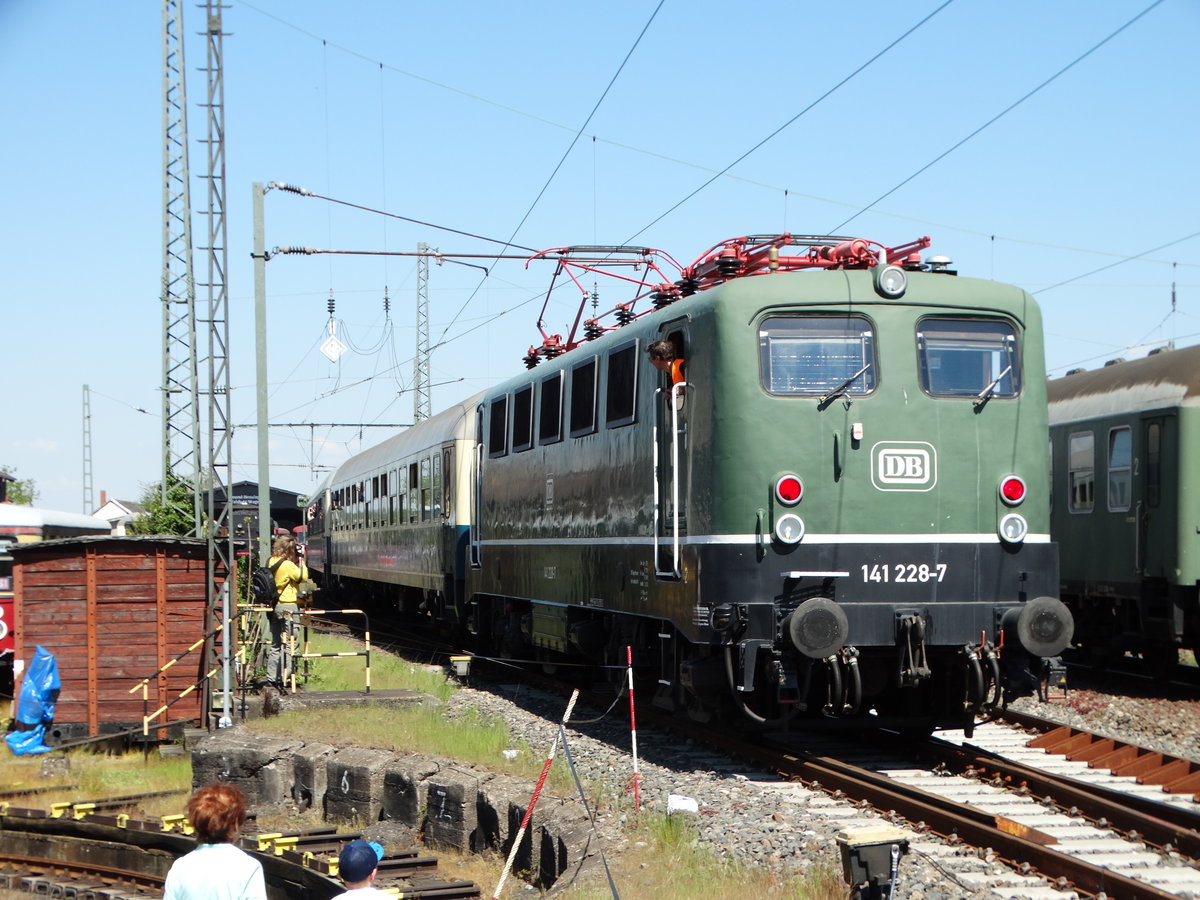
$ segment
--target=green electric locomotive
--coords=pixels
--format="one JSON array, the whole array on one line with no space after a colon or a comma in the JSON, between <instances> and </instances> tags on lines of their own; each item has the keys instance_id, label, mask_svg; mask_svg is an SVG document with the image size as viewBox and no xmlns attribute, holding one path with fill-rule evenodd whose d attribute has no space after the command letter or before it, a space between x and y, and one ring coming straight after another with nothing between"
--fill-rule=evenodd
<instances>
[{"instance_id":1,"label":"green electric locomotive","mask_svg":"<svg viewBox=\"0 0 1200 900\"><path fill-rule=\"evenodd\" d=\"M671 280L656 281L654 250L571 248L550 253L562 272L594 272L617 259L641 264L636 301L616 305L612 328L587 319L580 339L549 335L526 356L527 371L462 404L453 435L441 425L442 479L463 487L440 507L437 558L444 589L421 588L409 604L471 635L482 653L551 664L576 658L619 667L629 654L663 706L765 726L802 718L890 723L911 730L964 725L1037 684L1042 666L1071 640L1072 617L1057 597L1058 573L1044 485L1047 424L1040 312L1028 293L1008 285L957 277L944 260L919 261L928 239L895 249L857 240L782 235L725 241ZM348 494L335 472L331 497L370 494L372 472L354 459L344 467L356 485ZM347 532L344 547L369 547L376 562L389 558L388 540ZM333 551L330 574L365 576L339 567ZM637 312L639 299L652 299L655 308ZM374 460L381 473L397 461Z\"/></svg>"},{"instance_id":2,"label":"green electric locomotive","mask_svg":"<svg viewBox=\"0 0 1200 900\"><path fill-rule=\"evenodd\" d=\"M1099 370L1073 372L1048 384L1051 433L1052 533L1061 550L1061 596L1074 613L1077 624L1075 639L1081 650L1101 661L1129 653L1143 656L1154 674L1167 675L1178 660L1180 649L1200 650L1200 612L1197 587L1200 582L1200 391L1200 345L1176 350L1164 349L1134 361L1114 360Z\"/></svg>"}]
</instances>

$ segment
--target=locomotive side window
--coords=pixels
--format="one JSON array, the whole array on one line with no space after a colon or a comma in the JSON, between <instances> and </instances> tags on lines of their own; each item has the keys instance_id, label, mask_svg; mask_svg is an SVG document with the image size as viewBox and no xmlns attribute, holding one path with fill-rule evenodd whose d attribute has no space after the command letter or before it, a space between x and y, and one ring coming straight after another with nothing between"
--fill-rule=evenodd
<instances>
[{"instance_id":1,"label":"locomotive side window","mask_svg":"<svg viewBox=\"0 0 1200 900\"><path fill-rule=\"evenodd\" d=\"M611 352L607 358L607 379L606 426L610 428L632 424L635 420L636 380L637 364L637 342L632 342Z\"/></svg>"},{"instance_id":2,"label":"locomotive side window","mask_svg":"<svg viewBox=\"0 0 1200 900\"><path fill-rule=\"evenodd\" d=\"M559 373L542 381L540 388L540 411L538 431L538 440L541 445L559 442L562 438L562 374Z\"/></svg>"},{"instance_id":3,"label":"locomotive side window","mask_svg":"<svg viewBox=\"0 0 1200 900\"><path fill-rule=\"evenodd\" d=\"M1020 371L1015 330L1010 323L998 320L926 318L919 323L917 335L921 387L929 396L1007 398L1016 397L1020 390Z\"/></svg>"},{"instance_id":4,"label":"locomotive side window","mask_svg":"<svg viewBox=\"0 0 1200 900\"><path fill-rule=\"evenodd\" d=\"M872 324L861 316L777 316L765 319L758 331L761 381L768 393L775 395L823 396L835 390L852 395L867 394L876 388L878 368Z\"/></svg>"},{"instance_id":5,"label":"locomotive side window","mask_svg":"<svg viewBox=\"0 0 1200 900\"><path fill-rule=\"evenodd\" d=\"M1068 507L1071 512L1091 512L1094 506L1094 436L1092 432L1084 432L1070 435L1068 445L1068 480L1069 498Z\"/></svg>"},{"instance_id":6,"label":"locomotive side window","mask_svg":"<svg viewBox=\"0 0 1200 900\"><path fill-rule=\"evenodd\" d=\"M1107 503L1109 511L1127 511L1131 504L1132 464L1131 429L1127 426L1110 429L1109 434L1108 475L1108 494Z\"/></svg>"},{"instance_id":7,"label":"locomotive side window","mask_svg":"<svg viewBox=\"0 0 1200 900\"><path fill-rule=\"evenodd\" d=\"M516 391L513 395L513 422L512 445L513 452L518 452L530 449L533 444L532 426L533 402L533 387L531 385Z\"/></svg>"},{"instance_id":8,"label":"locomotive side window","mask_svg":"<svg viewBox=\"0 0 1200 900\"><path fill-rule=\"evenodd\" d=\"M489 438L488 445L489 457L498 457L506 455L507 451L507 395L495 400L490 404L489 425Z\"/></svg>"},{"instance_id":9,"label":"locomotive side window","mask_svg":"<svg viewBox=\"0 0 1200 900\"><path fill-rule=\"evenodd\" d=\"M596 359L573 367L571 372L570 423L570 437L580 437L596 431L596 390L597 386L596 369Z\"/></svg>"}]
</instances>

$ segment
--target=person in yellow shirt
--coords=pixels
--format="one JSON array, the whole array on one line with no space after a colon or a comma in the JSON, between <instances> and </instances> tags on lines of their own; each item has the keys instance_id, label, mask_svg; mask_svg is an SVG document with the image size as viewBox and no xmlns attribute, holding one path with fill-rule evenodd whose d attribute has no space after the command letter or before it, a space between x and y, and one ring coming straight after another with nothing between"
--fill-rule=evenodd
<instances>
[{"instance_id":1,"label":"person in yellow shirt","mask_svg":"<svg viewBox=\"0 0 1200 900\"><path fill-rule=\"evenodd\" d=\"M294 653L298 628L298 586L309 579L308 569L300 555L295 537L289 535L280 535L273 541L273 551L267 567L273 568L279 599L274 608L268 615L272 641L267 660L267 680L283 693L294 686L293 677Z\"/></svg>"}]
</instances>

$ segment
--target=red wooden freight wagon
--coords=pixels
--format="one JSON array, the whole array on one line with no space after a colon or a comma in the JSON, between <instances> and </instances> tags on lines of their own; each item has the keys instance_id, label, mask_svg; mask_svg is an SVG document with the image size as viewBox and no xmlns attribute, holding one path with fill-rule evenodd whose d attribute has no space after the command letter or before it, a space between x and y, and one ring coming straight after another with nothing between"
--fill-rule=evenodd
<instances>
[{"instance_id":1,"label":"red wooden freight wagon","mask_svg":"<svg viewBox=\"0 0 1200 900\"><path fill-rule=\"evenodd\" d=\"M114 733L142 725L144 713L175 701L155 722L186 720L195 725L204 724L206 690L204 684L187 693L206 673L204 646L187 654L174 665L162 668L203 638L214 627L206 611L207 542L198 538L107 536L43 542L13 548L15 655L18 665L28 665L38 644L55 655L62 685L53 723L47 730L48 742ZM133 687L149 677L148 701ZM225 572L215 573L219 584Z\"/></svg>"}]
</instances>

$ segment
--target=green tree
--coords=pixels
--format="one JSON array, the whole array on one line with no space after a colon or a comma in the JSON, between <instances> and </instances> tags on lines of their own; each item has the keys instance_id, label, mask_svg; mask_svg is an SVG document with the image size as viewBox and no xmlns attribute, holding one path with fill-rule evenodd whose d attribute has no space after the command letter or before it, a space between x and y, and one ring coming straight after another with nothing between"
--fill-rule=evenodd
<instances>
[{"instance_id":1,"label":"green tree","mask_svg":"<svg viewBox=\"0 0 1200 900\"><path fill-rule=\"evenodd\" d=\"M39 492L33 479L18 479L8 483L7 488L7 501L15 504L30 505L37 499ZM16 479L17 472L15 468L0 464L0 471Z\"/></svg>"},{"instance_id":2,"label":"green tree","mask_svg":"<svg viewBox=\"0 0 1200 900\"><path fill-rule=\"evenodd\" d=\"M128 533L140 535L166 535L185 536L193 531L193 494L191 485L170 473L167 478L167 503L163 502L161 482L148 486L143 494L140 503L147 510L146 515L134 519L127 527Z\"/></svg>"}]
</instances>

